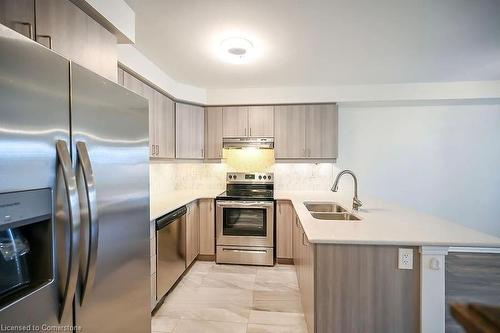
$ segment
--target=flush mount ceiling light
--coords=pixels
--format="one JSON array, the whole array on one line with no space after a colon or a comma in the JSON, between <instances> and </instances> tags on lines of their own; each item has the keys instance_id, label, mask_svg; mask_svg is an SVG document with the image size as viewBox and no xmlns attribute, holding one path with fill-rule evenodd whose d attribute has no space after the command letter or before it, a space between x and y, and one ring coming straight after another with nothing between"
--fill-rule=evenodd
<instances>
[{"instance_id":1,"label":"flush mount ceiling light","mask_svg":"<svg viewBox=\"0 0 500 333\"><path fill-rule=\"evenodd\" d=\"M251 59L254 53L254 45L247 39L239 37L231 37L223 40L220 45L221 56L224 61L232 63L244 63Z\"/></svg>"}]
</instances>

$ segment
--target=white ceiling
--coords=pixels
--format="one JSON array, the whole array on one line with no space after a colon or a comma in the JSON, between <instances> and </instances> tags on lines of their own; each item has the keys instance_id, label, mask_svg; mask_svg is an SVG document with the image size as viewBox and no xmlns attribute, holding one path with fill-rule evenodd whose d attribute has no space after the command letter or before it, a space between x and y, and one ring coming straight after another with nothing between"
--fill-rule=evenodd
<instances>
[{"instance_id":1,"label":"white ceiling","mask_svg":"<svg viewBox=\"0 0 500 333\"><path fill-rule=\"evenodd\" d=\"M290 86L323 86L353 84L372 84L484 80L500 80L500 0L198 0L125 0L136 13L136 47L176 81L209 89ZM250 63L237 65L221 62L215 54L216 48L224 38L233 35L249 38L261 54Z\"/></svg>"}]
</instances>

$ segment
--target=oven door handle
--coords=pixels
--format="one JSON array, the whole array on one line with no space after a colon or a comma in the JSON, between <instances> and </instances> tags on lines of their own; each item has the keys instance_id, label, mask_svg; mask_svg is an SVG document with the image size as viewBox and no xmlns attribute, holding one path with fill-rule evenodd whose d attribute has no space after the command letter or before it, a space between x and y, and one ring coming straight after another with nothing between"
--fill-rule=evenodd
<instances>
[{"instance_id":1,"label":"oven door handle","mask_svg":"<svg viewBox=\"0 0 500 333\"><path fill-rule=\"evenodd\" d=\"M272 207L274 206L274 202L270 201L217 201L217 206L225 208L244 208L248 207L265 208Z\"/></svg>"}]
</instances>

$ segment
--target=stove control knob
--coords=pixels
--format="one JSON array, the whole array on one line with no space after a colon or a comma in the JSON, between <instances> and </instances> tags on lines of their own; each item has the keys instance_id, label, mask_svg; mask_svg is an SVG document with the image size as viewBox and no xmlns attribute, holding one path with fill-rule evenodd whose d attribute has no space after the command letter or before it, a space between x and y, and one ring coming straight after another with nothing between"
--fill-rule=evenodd
<instances>
[{"instance_id":1,"label":"stove control knob","mask_svg":"<svg viewBox=\"0 0 500 333\"><path fill-rule=\"evenodd\" d=\"M235 175L233 175L233 178L236 179L238 177Z\"/></svg>"},{"instance_id":2,"label":"stove control knob","mask_svg":"<svg viewBox=\"0 0 500 333\"><path fill-rule=\"evenodd\" d=\"M230 178L228 179L232 179L232 175L227 176Z\"/></svg>"},{"instance_id":3,"label":"stove control knob","mask_svg":"<svg viewBox=\"0 0 500 333\"><path fill-rule=\"evenodd\" d=\"M271 176L269 174L268 177L269 181L271 178Z\"/></svg>"},{"instance_id":4,"label":"stove control knob","mask_svg":"<svg viewBox=\"0 0 500 333\"><path fill-rule=\"evenodd\" d=\"M262 179L262 177L260 174L258 178L260 179L258 180ZM265 176L264 177L265 179Z\"/></svg>"}]
</instances>

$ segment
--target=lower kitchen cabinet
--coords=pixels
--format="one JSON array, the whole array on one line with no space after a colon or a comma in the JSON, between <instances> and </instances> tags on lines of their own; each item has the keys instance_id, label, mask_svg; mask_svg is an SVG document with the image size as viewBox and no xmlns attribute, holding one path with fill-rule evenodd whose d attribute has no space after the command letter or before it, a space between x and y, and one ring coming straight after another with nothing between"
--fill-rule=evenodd
<instances>
[{"instance_id":1,"label":"lower kitchen cabinet","mask_svg":"<svg viewBox=\"0 0 500 333\"><path fill-rule=\"evenodd\" d=\"M199 199L200 222L199 220L200 228L200 247L199 251L200 255L211 256L215 256L215 204L213 199Z\"/></svg>"},{"instance_id":2,"label":"lower kitchen cabinet","mask_svg":"<svg viewBox=\"0 0 500 333\"><path fill-rule=\"evenodd\" d=\"M276 203L276 256L278 260L282 259L289 260L293 258L292 248L292 244L293 240L292 231L294 220L295 213L291 202L286 200L278 200Z\"/></svg>"},{"instance_id":3,"label":"lower kitchen cabinet","mask_svg":"<svg viewBox=\"0 0 500 333\"><path fill-rule=\"evenodd\" d=\"M414 270L401 270L397 268L398 246L350 244L313 244L308 241L298 217L293 224L293 258L296 269L303 309L309 333L347 332L354 333L371 333L382 332L393 333L404 332L415 333L420 332L420 258L417 247L412 247L414 255Z\"/></svg>"},{"instance_id":4,"label":"lower kitchen cabinet","mask_svg":"<svg viewBox=\"0 0 500 333\"><path fill-rule=\"evenodd\" d=\"M200 251L200 220L199 201L197 200L187 205L186 222L186 268L190 265L198 255Z\"/></svg>"},{"instance_id":5,"label":"lower kitchen cabinet","mask_svg":"<svg viewBox=\"0 0 500 333\"><path fill-rule=\"evenodd\" d=\"M315 291L315 245L308 242L307 238L301 226L299 218L295 216L293 227L293 258L297 274L303 310L309 333L315 333L315 302L316 298Z\"/></svg>"},{"instance_id":6,"label":"lower kitchen cabinet","mask_svg":"<svg viewBox=\"0 0 500 333\"><path fill-rule=\"evenodd\" d=\"M151 275L151 309L153 309L156 305L156 271L157 267L156 244L156 221L150 221L150 253Z\"/></svg>"}]
</instances>

